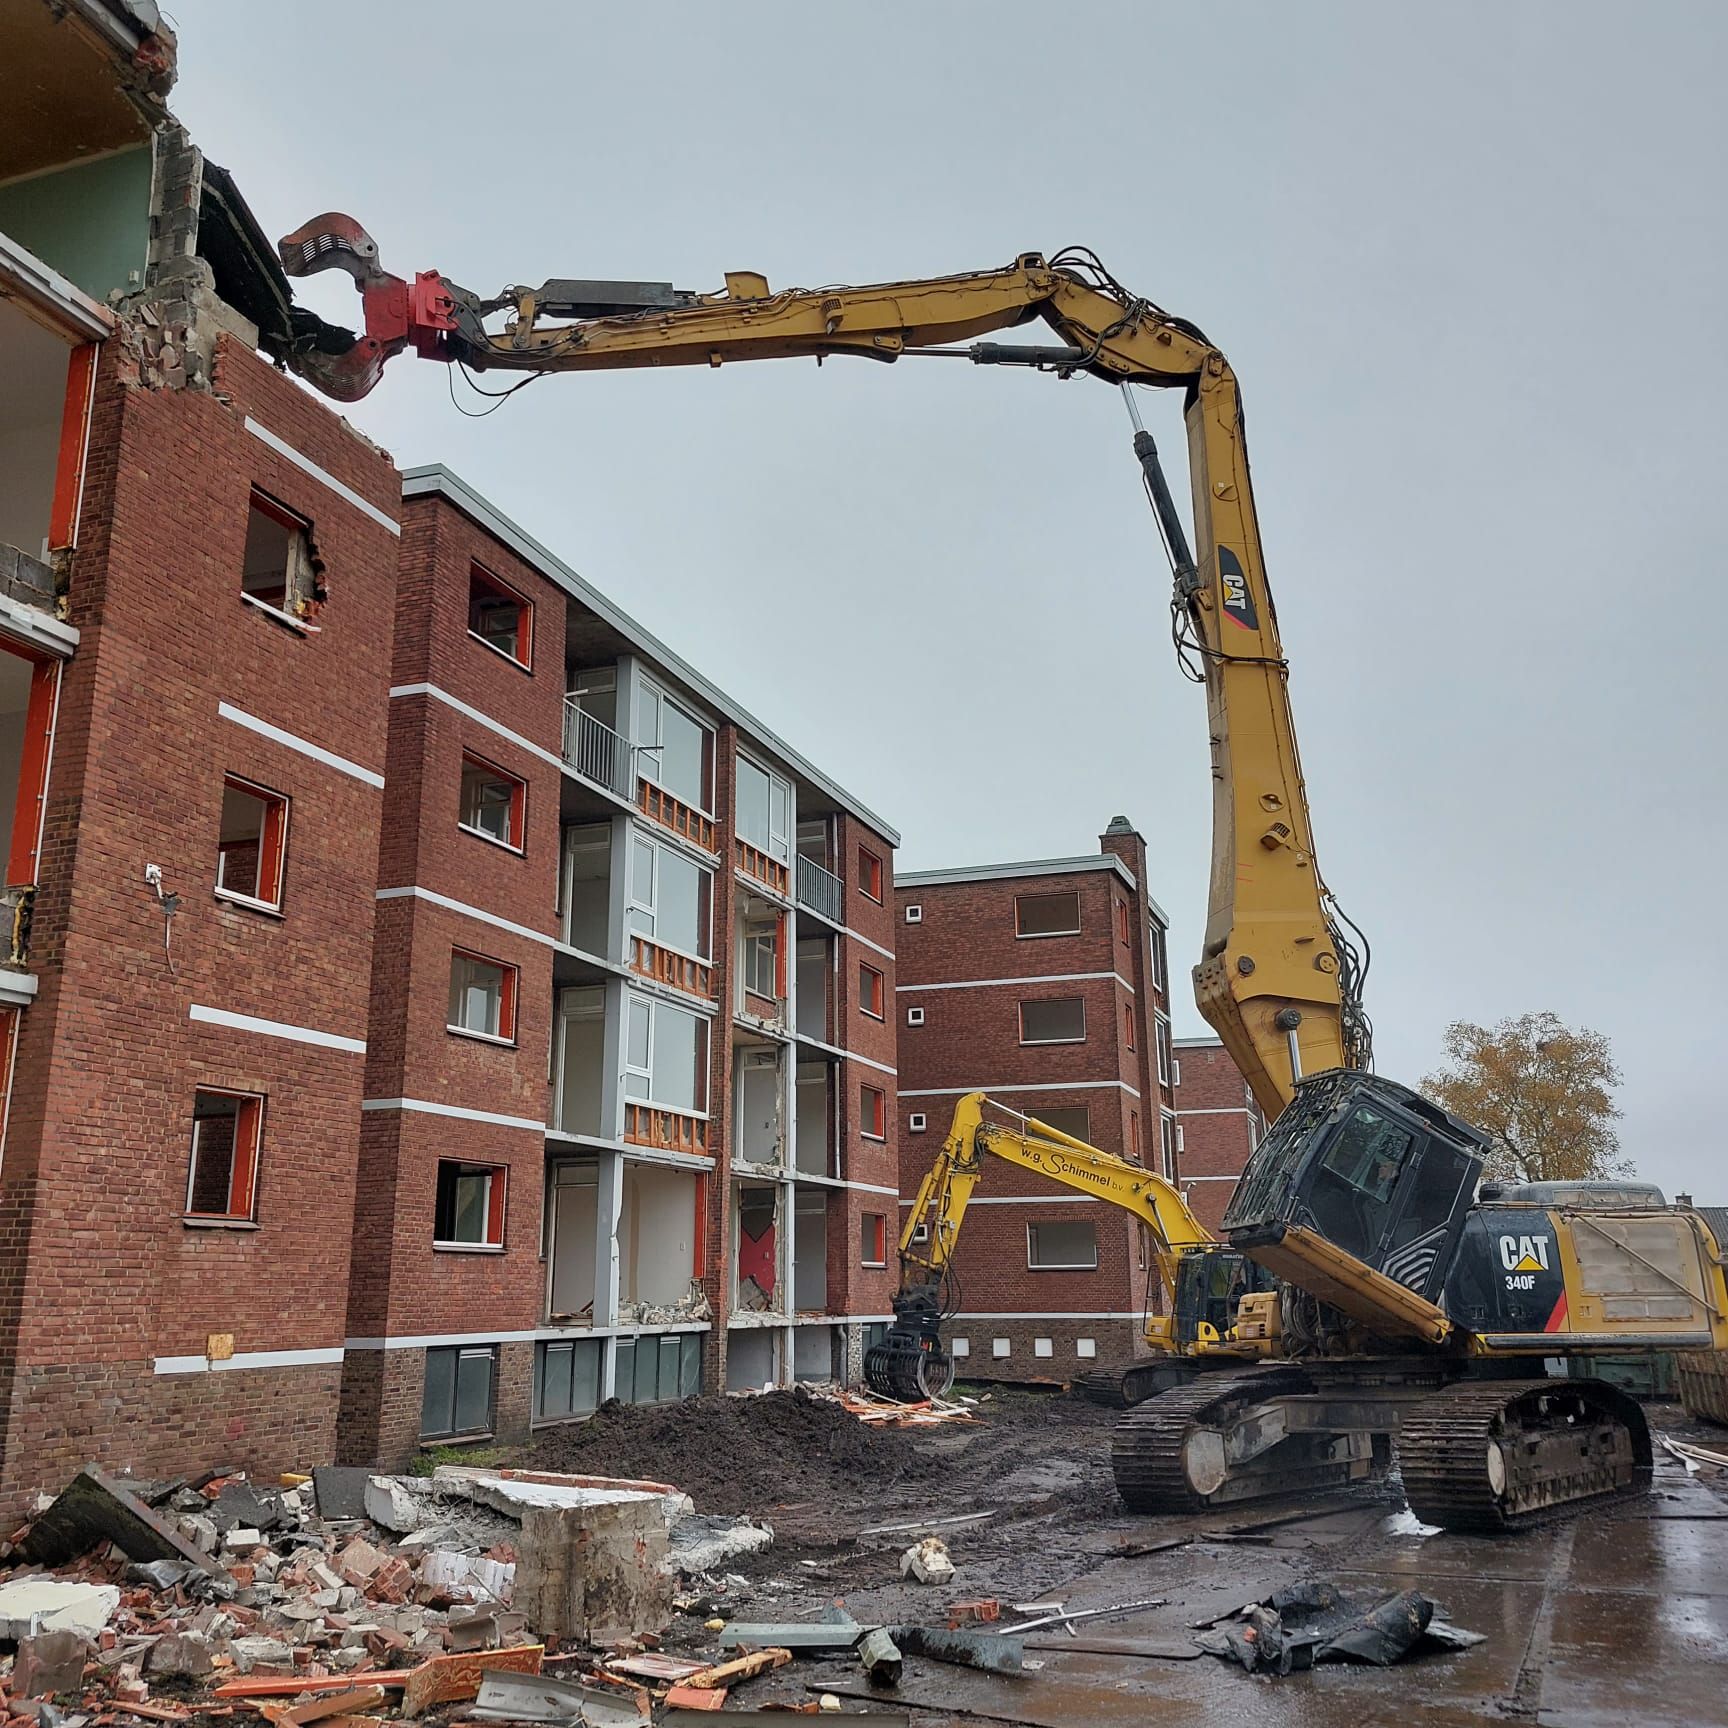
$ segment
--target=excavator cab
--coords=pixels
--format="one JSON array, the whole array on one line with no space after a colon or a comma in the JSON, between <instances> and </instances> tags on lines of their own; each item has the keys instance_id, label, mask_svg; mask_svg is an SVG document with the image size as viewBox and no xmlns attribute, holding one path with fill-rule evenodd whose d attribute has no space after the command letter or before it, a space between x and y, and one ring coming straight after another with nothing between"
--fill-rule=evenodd
<instances>
[{"instance_id":1,"label":"excavator cab","mask_svg":"<svg viewBox=\"0 0 1728 1728\"><path fill-rule=\"evenodd\" d=\"M1356 1260L1431 1301L1439 1293L1476 1190L1487 1141L1479 1131L1407 1087L1357 1070L1333 1069L1306 1077L1251 1159L1226 1211L1223 1227L1233 1248L1249 1252L1281 1242L1291 1229L1306 1228Z\"/></svg>"},{"instance_id":2,"label":"excavator cab","mask_svg":"<svg viewBox=\"0 0 1728 1728\"><path fill-rule=\"evenodd\" d=\"M1224 1340L1236 1323L1238 1309L1243 1295L1274 1290L1277 1283L1271 1274L1238 1251L1221 1244L1213 1247L1189 1249L1177 1257L1174 1301L1175 1339L1179 1348L1187 1352L1204 1342Z\"/></svg>"}]
</instances>

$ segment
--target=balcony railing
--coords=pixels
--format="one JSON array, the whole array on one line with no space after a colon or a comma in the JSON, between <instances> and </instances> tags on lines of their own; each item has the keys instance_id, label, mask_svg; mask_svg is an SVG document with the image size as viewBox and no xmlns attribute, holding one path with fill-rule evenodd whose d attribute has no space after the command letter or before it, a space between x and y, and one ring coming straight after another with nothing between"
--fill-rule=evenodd
<instances>
[{"instance_id":1,"label":"balcony railing","mask_svg":"<svg viewBox=\"0 0 1728 1728\"><path fill-rule=\"evenodd\" d=\"M644 778L639 778L637 792L638 807L647 817L709 852L714 851L714 824L712 818L684 803L673 795Z\"/></svg>"},{"instance_id":2,"label":"balcony railing","mask_svg":"<svg viewBox=\"0 0 1728 1728\"><path fill-rule=\"evenodd\" d=\"M660 946L648 938L631 934L631 970L645 977L694 995L711 998L713 994L713 969L711 965Z\"/></svg>"},{"instance_id":3,"label":"balcony railing","mask_svg":"<svg viewBox=\"0 0 1728 1728\"><path fill-rule=\"evenodd\" d=\"M775 893L783 897L788 894L788 873L787 866L743 839L735 837L735 852L737 867L747 876L761 883Z\"/></svg>"},{"instance_id":4,"label":"balcony railing","mask_svg":"<svg viewBox=\"0 0 1728 1728\"><path fill-rule=\"evenodd\" d=\"M796 896L798 903L837 925L842 921L843 899L843 884L840 878L801 854L796 859Z\"/></svg>"},{"instance_id":5,"label":"balcony railing","mask_svg":"<svg viewBox=\"0 0 1728 1728\"><path fill-rule=\"evenodd\" d=\"M622 798L630 799L635 777L632 747L614 730L580 707L574 699L567 698L565 703L563 753L566 764L580 777Z\"/></svg>"},{"instance_id":6,"label":"balcony railing","mask_svg":"<svg viewBox=\"0 0 1728 1728\"><path fill-rule=\"evenodd\" d=\"M624 1142L665 1150L701 1155L707 1154L707 1120L677 1110L628 1100L625 1104Z\"/></svg>"}]
</instances>

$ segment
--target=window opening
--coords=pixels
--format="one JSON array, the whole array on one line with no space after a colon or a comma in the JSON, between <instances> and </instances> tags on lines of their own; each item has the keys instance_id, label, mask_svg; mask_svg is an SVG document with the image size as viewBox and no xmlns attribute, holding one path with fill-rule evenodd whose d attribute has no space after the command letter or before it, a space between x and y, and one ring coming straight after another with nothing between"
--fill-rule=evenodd
<instances>
[{"instance_id":1,"label":"window opening","mask_svg":"<svg viewBox=\"0 0 1728 1728\"><path fill-rule=\"evenodd\" d=\"M886 1216L881 1214L865 1213L862 1217L863 1253L862 1264L869 1267L877 1267L886 1265Z\"/></svg>"},{"instance_id":2,"label":"window opening","mask_svg":"<svg viewBox=\"0 0 1728 1728\"><path fill-rule=\"evenodd\" d=\"M505 1042L513 1042L515 1035L517 969L462 950L452 951L448 1029Z\"/></svg>"},{"instance_id":3,"label":"window opening","mask_svg":"<svg viewBox=\"0 0 1728 1728\"><path fill-rule=\"evenodd\" d=\"M467 831L518 851L524 847L526 783L480 758L463 753L459 800L459 826Z\"/></svg>"},{"instance_id":4,"label":"window opening","mask_svg":"<svg viewBox=\"0 0 1728 1728\"><path fill-rule=\"evenodd\" d=\"M625 1097L670 1109L696 1113L705 1112L708 1057L708 1021L703 1017L661 1001L626 992Z\"/></svg>"},{"instance_id":5,"label":"window opening","mask_svg":"<svg viewBox=\"0 0 1728 1728\"><path fill-rule=\"evenodd\" d=\"M1020 1043L1025 1044L1085 1041L1084 999L1074 997L1024 1000L1019 1003L1020 1025Z\"/></svg>"},{"instance_id":6,"label":"window opening","mask_svg":"<svg viewBox=\"0 0 1728 1728\"><path fill-rule=\"evenodd\" d=\"M784 778L765 769L741 754L737 759L736 812L736 832L745 842L770 857L783 863L789 863L791 850L790 821L792 802L790 785Z\"/></svg>"},{"instance_id":7,"label":"window opening","mask_svg":"<svg viewBox=\"0 0 1728 1728\"><path fill-rule=\"evenodd\" d=\"M304 626L318 612L325 597L321 579L323 567L314 550L308 521L254 488L250 498L242 568L241 591L243 598Z\"/></svg>"},{"instance_id":8,"label":"window opening","mask_svg":"<svg viewBox=\"0 0 1728 1728\"><path fill-rule=\"evenodd\" d=\"M1078 892L1070 892L1018 895L1015 900L1016 936L1021 937L1080 934L1080 900Z\"/></svg>"},{"instance_id":9,"label":"window opening","mask_svg":"<svg viewBox=\"0 0 1728 1728\"><path fill-rule=\"evenodd\" d=\"M187 1216L251 1222L253 1216L263 1101L259 1095L199 1090L195 1094L186 1208Z\"/></svg>"},{"instance_id":10,"label":"window opening","mask_svg":"<svg viewBox=\"0 0 1728 1728\"><path fill-rule=\"evenodd\" d=\"M881 1140L886 1138L886 1124L885 1093L880 1089L867 1085L861 1085L860 1092L861 1133L867 1138Z\"/></svg>"},{"instance_id":11,"label":"window opening","mask_svg":"<svg viewBox=\"0 0 1728 1728\"><path fill-rule=\"evenodd\" d=\"M1028 1269L1094 1270L1098 1263L1095 1227L1089 1220L1049 1220L1028 1224Z\"/></svg>"},{"instance_id":12,"label":"window opening","mask_svg":"<svg viewBox=\"0 0 1728 1728\"><path fill-rule=\"evenodd\" d=\"M1035 1114L1036 1120L1087 1144L1091 1144L1089 1106L1059 1106L1038 1110Z\"/></svg>"},{"instance_id":13,"label":"window opening","mask_svg":"<svg viewBox=\"0 0 1728 1728\"><path fill-rule=\"evenodd\" d=\"M863 1012L879 1020L885 1018L885 981L883 972L860 962L860 999Z\"/></svg>"},{"instance_id":14,"label":"window opening","mask_svg":"<svg viewBox=\"0 0 1728 1728\"><path fill-rule=\"evenodd\" d=\"M434 1239L439 1246L503 1247L504 1237L506 1173L502 1168L441 1159L438 1165L435 1204Z\"/></svg>"},{"instance_id":15,"label":"window opening","mask_svg":"<svg viewBox=\"0 0 1728 1728\"><path fill-rule=\"evenodd\" d=\"M281 907L288 800L279 794L231 776L224 779L219 835L216 892L269 908Z\"/></svg>"},{"instance_id":16,"label":"window opening","mask_svg":"<svg viewBox=\"0 0 1728 1728\"><path fill-rule=\"evenodd\" d=\"M881 858L861 845L858 850L858 885L862 893L875 902L881 903L883 898L883 867Z\"/></svg>"},{"instance_id":17,"label":"window opening","mask_svg":"<svg viewBox=\"0 0 1728 1728\"><path fill-rule=\"evenodd\" d=\"M468 621L469 633L526 669L531 665L532 637L532 607L525 597L477 564L470 566Z\"/></svg>"},{"instance_id":18,"label":"window opening","mask_svg":"<svg viewBox=\"0 0 1728 1728\"><path fill-rule=\"evenodd\" d=\"M497 1346L464 1346L427 1349L421 1421L421 1439L437 1440L458 1436L490 1434L494 1424L494 1388L497 1359Z\"/></svg>"}]
</instances>

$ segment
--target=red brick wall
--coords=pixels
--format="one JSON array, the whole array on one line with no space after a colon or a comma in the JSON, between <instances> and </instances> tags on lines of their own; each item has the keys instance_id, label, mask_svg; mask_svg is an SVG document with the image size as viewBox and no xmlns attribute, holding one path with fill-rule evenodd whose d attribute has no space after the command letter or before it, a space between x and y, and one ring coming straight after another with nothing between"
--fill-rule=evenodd
<instances>
[{"instance_id":1,"label":"red brick wall","mask_svg":"<svg viewBox=\"0 0 1728 1728\"><path fill-rule=\"evenodd\" d=\"M155 1375L155 1357L203 1355L208 1334L231 1333L236 1352L339 1348L343 1339L363 1057L189 1020L193 1003L357 1039L364 1036L381 795L374 787L218 716L220 701L381 773L396 540L384 527L246 430L248 415L387 515L397 512L396 475L387 457L251 353L223 339L213 392L143 390L113 343L101 361L81 529L70 572L71 615L83 638L65 676L50 781L32 964L40 994L23 1019L0 1193L0 1359L29 1365L6 1388L3 1496L60 1479L100 1444L108 1460L161 1471L236 1460L280 1468L332 1450L335 1366ZM255 1230L200 1229L182 1223L193 1093L200 1083L267 1093ZM315 632L299 635L244 604L238 594L249 493L255 483L309 519L329 592ZM224 906L212 896L223 773L257 780L292 799L282 917ZM162 916L142 878L152 862L181 901L165 954Z\"/></svg>"},{"instance_id":2,"label":"red brick wall","mask_svg":"<svg viewBox=\"0 0 1728 1728\"><path fill-rule=\"evenodd\" d=\"M1175 1096L1182 1137L1180 1180L1189 1206L1210 1231L1218 1235L1228 1199L1265 1125L1241 1074L1220 1043L1185 1043L1176 1051L1180 1080Z\"/></svg>"}]
</instances>

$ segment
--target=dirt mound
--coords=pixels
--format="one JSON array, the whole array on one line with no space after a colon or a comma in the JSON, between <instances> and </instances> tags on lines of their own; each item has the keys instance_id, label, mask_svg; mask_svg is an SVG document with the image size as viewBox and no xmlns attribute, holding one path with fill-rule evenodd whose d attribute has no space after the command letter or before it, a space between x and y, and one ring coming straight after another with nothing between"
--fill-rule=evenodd
<instances>
[{"instance_id":1,"label":"dirt mound","mask_svg":"<svg viewBox=\"0 0 1728 1728\"><path fill-rule=\"evenodd\" d=\"M836 1404L796 1389L744 1397L706 1396L655 1407L609 1402L589 1422L548 1432L533 1445L523 1462L536 1469L645 1478L673 1484L690 1494L700 1512L769 1513L779 1504L883 1490L899 1479L924 1477L941 1466L921 1453L905 1431L866 1426Z\"/></svg>"}]
</instances>

